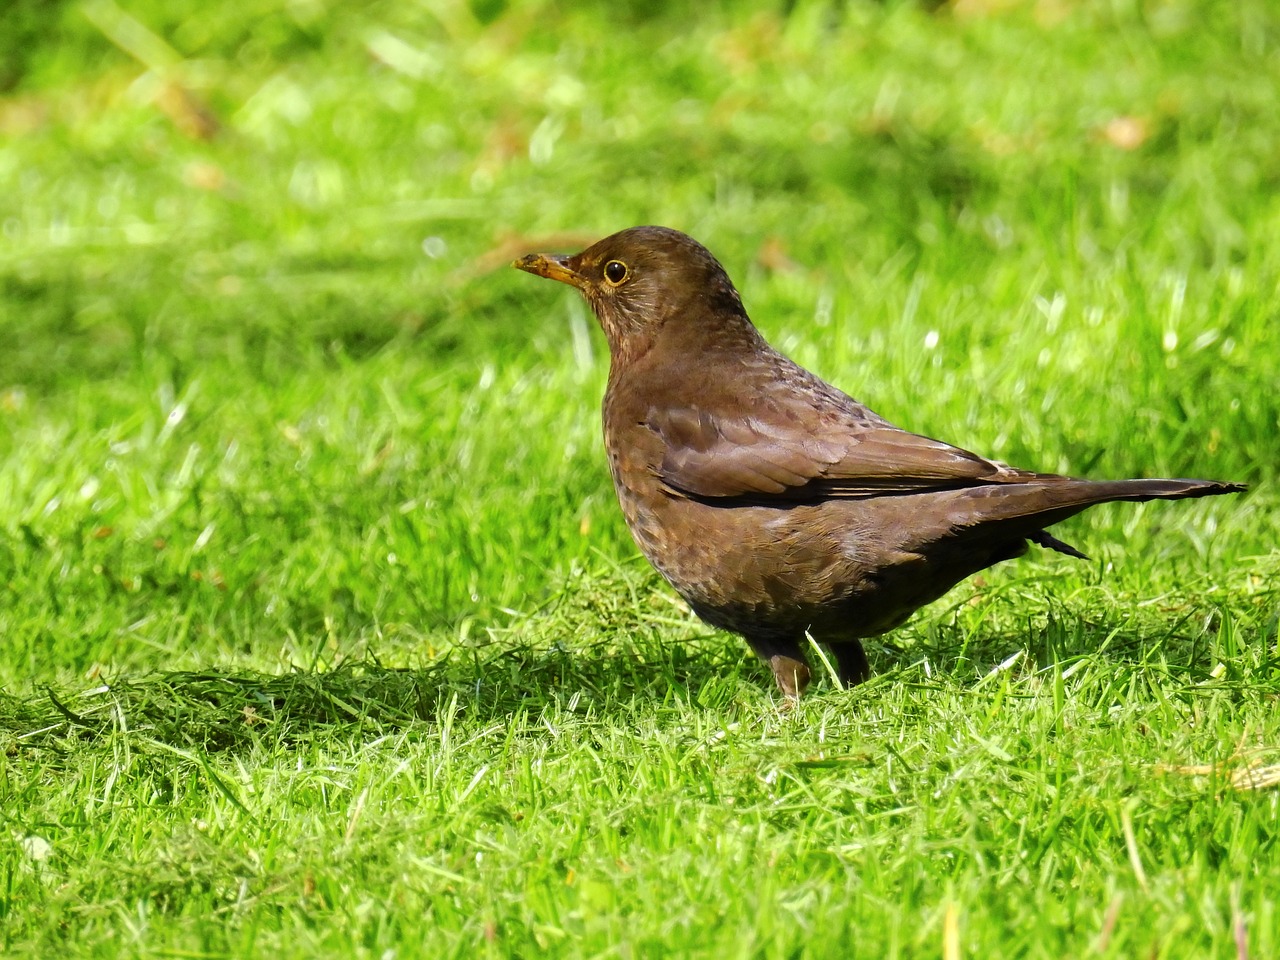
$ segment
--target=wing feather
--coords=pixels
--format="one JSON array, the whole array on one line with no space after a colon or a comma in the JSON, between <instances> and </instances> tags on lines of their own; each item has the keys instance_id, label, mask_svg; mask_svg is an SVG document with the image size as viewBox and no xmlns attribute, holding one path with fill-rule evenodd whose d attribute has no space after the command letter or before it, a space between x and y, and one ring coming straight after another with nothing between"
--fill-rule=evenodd
<instances>
[{"instance_id":1,"label":"wing feather","mask_svg":"<svg viewBox=\"0 0 1280 960\"><path fill-rule=\"evenodd\" d=\"M664 451L659 473L670 489L701 498L758 498L797 501L903 493L1024 480L1036 474L1015 469L954 446L896 428L861 406L757 405L751 412L725 416L694 406L650 410L645 424L661 438Z\"/></svg>"}]
</instances>

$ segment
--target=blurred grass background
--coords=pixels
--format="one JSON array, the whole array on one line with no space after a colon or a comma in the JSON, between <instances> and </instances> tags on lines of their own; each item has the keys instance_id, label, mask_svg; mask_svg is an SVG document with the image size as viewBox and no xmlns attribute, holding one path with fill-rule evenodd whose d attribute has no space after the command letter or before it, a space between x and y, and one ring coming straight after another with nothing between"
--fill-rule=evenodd
<instances>
[{"instance_id":1,"label":"blurred grass background","mask_svg":"<svg viewBox=\"0 0 1280 960\"><path fill-rule=\"evenodd\" d=\"M946 900L968 917L966 948L1077 956L1107 928L1100 954L1233 955L1237 914L1260 946L1278 938L1275 915L1241 906L1274 882L1274 796L1241 809L1251 839L1165 848L1199 788L1165 804L1141 837L1167 858L1138 884L1124 866L1133 826L1125 771L1095 778L1057 752L1067 697L1106 720L1080 755L1179 765L1275 743L1280 252L1279 15L1265 0L635 3L15 0L0 15L0 682L0 836L4 946L37 955L70 942L99 953L404 950L593 953L625 939L607 910L636 910L634 949L776 956L841 951L839 932L856 923L872 955L937 954ZM1252 482L1243 500L1093 511L1062 534L1101 562L1032 557L959 588L872 655L884 679L863 693L819 698L788 721L768 712L767 679L739 642L699 627L635 556L608 485L597 429L606 358L592 318L572 295L505 268L516 254L571 249L646 221L687 230L720 256L770 340L897 423L1024 466L1101 476L1190 475ZM1045 781L1080 803L1007 815L1047 836L1037 855L1059 865L1028 880L1021 839L998 832L952 849L942 837L1011 803L985 794L930 800L964 766L1021 755L1034 742ZM364 814L361 786L399 778L407 756L438 771L379 812L387 844L441 844L433 875L368 840L389 873L325 861L333 841L347 850ZM671 801L670 814L737 838L708 862L657 817L633 828L643 882L614 903L617 808ZM304 741L316 767L344 768L340 824L325 818L327 799L278 792ZM495 807L556 810L512 839L500 867L482 867L474 835ZM884 838L850 790L895 822L902 848L866 895L846 886ZM736 723L746 734L690 783L676 757ZM913 740L919 806L902 796L880 722ZM1020 650L1014 693L1037 707L1008 718L1005 689L971 683ZM397 871L437 880L360 914L343 911L354 890L380 901ZM739 894L756 852L788 867L733 908L708 906ZM561 772L490 786L477 769L526 769L525 746ZM455 769L440 759L455 720L474 753ZM431 796L460 796L450 822L415 820ZM674 882L698 888L675 920L660 892ZM154 929L120 945L141 904L157 911ZM630 763L654 750L652 782L622 784ZM394 918L447 909L435 934ZM1186 920L1197 897L1224 914L1221 924ZM456 896L475 882L492 894L469 914ZM794 820L748 842L783 801ZM95 803L108 824L106 843L77 811ZM964 747L950 737L977 719L993 725ZM564 838L596 817L608 841ZM1118 888L1162 923L1115 908ZM161 873L196 849L197 875ZM983 879L986 862L1004 865L997 897ZM1144 742L1155 710L1170 739ZM1204 721L1200 684L1222 697ZM231 831L214 843L193 822Z\"/></svg>"}]
</instances>

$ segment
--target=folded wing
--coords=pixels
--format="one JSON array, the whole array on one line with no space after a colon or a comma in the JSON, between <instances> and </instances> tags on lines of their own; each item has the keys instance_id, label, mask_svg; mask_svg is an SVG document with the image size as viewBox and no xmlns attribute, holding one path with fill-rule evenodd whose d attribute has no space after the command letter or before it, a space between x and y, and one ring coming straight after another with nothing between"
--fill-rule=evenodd
<instances>
[{"instance_id":1,"label":"folded wing","mask_svg":"<svg viewBox=\"0 0 1280 960\"><path fill-rule=\"evenodd\" d=\"M860 497L901 494L988 484L1018 482L1051 476L1018 470L945 443L901 430L861 407L804 405L796 407L760 404L748 412L725 416L694 406L650 410L645 424L662 438L664 453L660 468L661 479L671 490L695 497L803 502L838 497Z\"/></svg>"}]
</instances>

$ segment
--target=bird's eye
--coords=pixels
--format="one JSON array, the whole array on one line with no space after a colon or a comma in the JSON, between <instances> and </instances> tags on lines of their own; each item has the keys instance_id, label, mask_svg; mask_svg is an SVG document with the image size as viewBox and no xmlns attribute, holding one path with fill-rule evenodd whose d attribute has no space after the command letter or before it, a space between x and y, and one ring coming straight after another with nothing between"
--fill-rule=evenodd
<instances>
[{"instance_id":1,"label":"bird's eye","mask_svg":"<svg viewBox=\"0 0 1280 960\"><path fill-rule=\"evenodd\" d=\"M611 260L605 265L604 272L604 276L607 282L614 286L619 286L628 278L629 272L628 267L622 261L616 260Z\"/></svg>"}]
</instances>

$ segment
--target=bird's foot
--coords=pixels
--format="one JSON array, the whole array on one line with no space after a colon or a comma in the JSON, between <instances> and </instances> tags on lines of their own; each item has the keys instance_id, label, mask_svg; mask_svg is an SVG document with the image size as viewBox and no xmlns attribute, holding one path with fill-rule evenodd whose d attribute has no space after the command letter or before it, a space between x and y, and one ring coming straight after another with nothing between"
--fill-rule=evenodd
<instances>
[{"instance_id":1,"label":"bird's foot","mask_svg":"<svg viewBox=\"0 0 1280 960\"><path fill-rule=\"evenodd\" d=\"M810 670L804 662L784 655L774 655L768 659L779 689L789 701L799 701L810 681Z\"/></svg>"}]
</instances>

